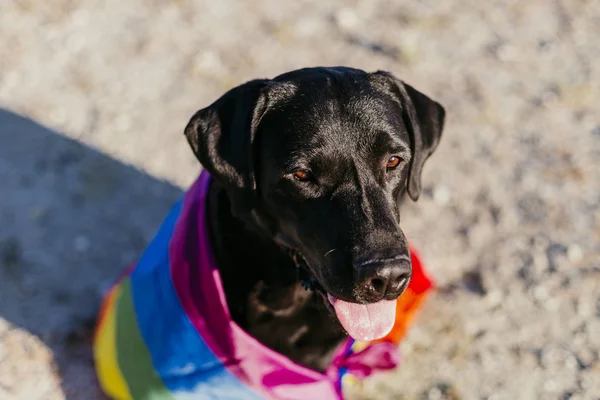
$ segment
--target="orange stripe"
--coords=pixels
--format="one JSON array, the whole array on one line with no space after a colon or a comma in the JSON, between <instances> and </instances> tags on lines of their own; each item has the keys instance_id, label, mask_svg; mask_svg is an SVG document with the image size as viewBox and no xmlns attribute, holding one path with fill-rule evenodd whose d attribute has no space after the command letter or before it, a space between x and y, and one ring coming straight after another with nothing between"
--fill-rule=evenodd
<instances>
[{"instance_id":1,"label":"orange stripe","mask_svg":"<svg viewBox=\"0 0 600 400\"><path fill-rule=\"evenodd\" d=\"M109 308L114 302L115 292L117 286L113 287L104 295L98 315L96 324L94 332L94 342L97 337L102 325L106 319L106 315Z\"/></svg>"},{"instance_id":2,"label":"orange stripe","mask_svg":"<svg viewBox=\"0 0 600 400\"><path fill-rule=\"evenodd\" d=\"M389 341L396 344L399 344L406 334L410 326L416 317L418 309L421 307L426 297L426 293L416 295L413 293L406 293L398 300L396 319L395 324L390 333L385 337L377 341Z\"/></svg>"}]
</instances>

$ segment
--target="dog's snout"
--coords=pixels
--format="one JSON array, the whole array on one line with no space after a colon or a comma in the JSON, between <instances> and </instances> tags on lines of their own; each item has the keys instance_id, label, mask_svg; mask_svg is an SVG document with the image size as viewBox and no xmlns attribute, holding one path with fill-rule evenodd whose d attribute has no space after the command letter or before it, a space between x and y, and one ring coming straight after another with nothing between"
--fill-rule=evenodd
<instances>
[{"instance_id":1,"label":"dog's snout","mask_svg":"<svg viewBox=\"0 0 600 400\"><path fill-rule=\"evenodd\" d=\"M401 256L395 258L383 260L369 261L356 267L358 275L358 283L365 301L372 302L378 301L384 299L390 300L395 299L401 295L408 285L411 275L411 264L409 256Z\"/></svg>"}]
</instances>

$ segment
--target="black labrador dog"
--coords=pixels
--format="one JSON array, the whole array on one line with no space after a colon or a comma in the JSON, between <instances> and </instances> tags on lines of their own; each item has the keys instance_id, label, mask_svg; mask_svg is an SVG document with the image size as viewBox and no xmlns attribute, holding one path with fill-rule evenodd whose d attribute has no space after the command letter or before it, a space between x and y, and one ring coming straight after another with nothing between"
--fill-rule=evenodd
<instances>
[{"instance_id":1,"label":"black labrador dog","mask_svg":"<svg viewBox=\"0 0 600 400\"><path fill-rule=\"evenodd\" d=\"M347 333L359 340L369 340L384 336L392 327L395 314L394 302L405 290L411 278L411 266L407 241L400 227L399 207L405 194L416 201L421 191L421 173L424 163L437 146L443 129L445 112L441 105L386 72L367 73L361 70L343 67L329 68L320 67L296 70L269 80L253 80L231 90L211 105L197 112L186 127L185 134L197 158L214 179L208 197L209 229L233 320L265 345L308 367L322 371L330 364L334 352Z\"/></svg>"}]
</instances>

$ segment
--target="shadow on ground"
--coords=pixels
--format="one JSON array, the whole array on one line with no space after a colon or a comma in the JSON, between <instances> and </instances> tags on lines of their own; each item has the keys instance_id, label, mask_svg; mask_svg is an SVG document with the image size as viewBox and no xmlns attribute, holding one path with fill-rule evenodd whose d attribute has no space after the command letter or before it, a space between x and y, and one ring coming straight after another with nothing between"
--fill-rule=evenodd
<instances>
[{"instance_id":1,"label":"shadow on ground","mask_svg":"<svg viewBox=\"0 0 600 400\"><path fill-rule=\"evenodd\" d=\"M62 382L62 389L68 399L79 400L96 398L90 391L90 385L96 385L92 369L91 332L102 291L108 287L122 269L135 260L152 236L169 208L182 193L180 189L166 182L158 180L138 170L26 118L0 108L0 317L16 328L21 328L38 337L52 350Z\"/></svg>"}]
</instances>

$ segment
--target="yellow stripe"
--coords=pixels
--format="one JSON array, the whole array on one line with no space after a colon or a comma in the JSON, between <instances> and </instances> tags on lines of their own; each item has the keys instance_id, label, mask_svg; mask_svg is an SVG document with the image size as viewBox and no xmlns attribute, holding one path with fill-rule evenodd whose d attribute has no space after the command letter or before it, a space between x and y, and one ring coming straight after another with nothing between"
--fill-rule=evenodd
<instances>
[{"instance_id":1,"label":"yellow stripe","mask_svg":"<svg viewBox=\"0 0 600 400\"><path fill-rule=\"evenodd\" d=\"M367 347L369 346L370 342L355 341L352 346L351 348L353 353L357 353L363 350Z\"/></svg>"},{"instance_id":2,"label":"yellow stripe","mask_svg":"<svg viewBox=\"0 0 600 400\"><path fill-rule=\"evenodd\" d=\"M100 384L104 392L113 399L118 400L133 400L118 364L116 350L116 318L115 305L121 294L121 285L117 285L111 292L106 301L106 310L103 320L98 322L100 323L94 344L94 356L97 373Z\"/></svg>"},{"instance_id":3,"label":"yellow stripe","mask_svg":"<svg viewBox=\"0 0 600 400\"><path fill-rule=\"evenodd\" d=\"M347 388L352 387L362 382L357 379L357 378L350 373L347 373L343 375L342 380L342 388Z\"/></svg>"}]
</instances>

